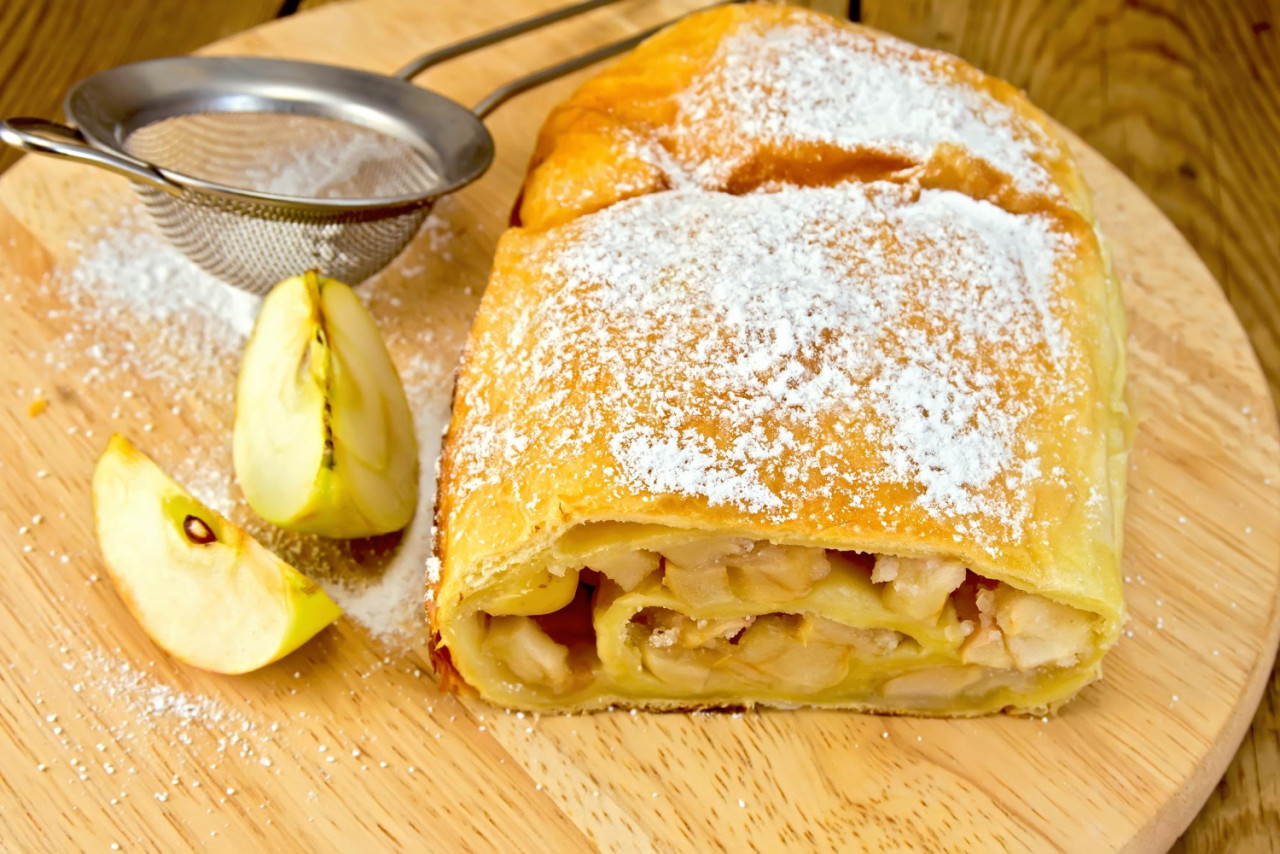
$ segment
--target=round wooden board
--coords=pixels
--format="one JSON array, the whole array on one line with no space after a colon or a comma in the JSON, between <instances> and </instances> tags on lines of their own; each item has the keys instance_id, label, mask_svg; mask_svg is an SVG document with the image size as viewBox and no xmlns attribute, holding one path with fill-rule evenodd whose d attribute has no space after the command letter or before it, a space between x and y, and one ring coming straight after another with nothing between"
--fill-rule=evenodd
<instances>
[{"instance_id":1,"label":"round wooden board","mask_svg":"<svg viewBox=\"0 0 1280 854\"><path fill-rule=\"evenodd\" d=\"M91 530L88 484L92 463L111 430L123 430L171 470L226 466L233 360L185 367L196 379L177 389L138 359L110 370L89 370L94 329L47 284L76 262L74 247L130 203L124 182L80 168L29 157L0 180L0 480L5 498L0 511L0 649L0 839L16 850L181 849L377 850L409 845L437 850L970 850L1161 851L1184 829L1222 773L1249 724L1276 652L1280 571L1280 473L1272 403L1244 335L1208 271L1157 208L1098 154L1077 145L1123 283L1130 324L1131 395L1140 421L1132 456L1125 564L1130 622L1105 676L1054 719L914 720L824 712L528 717L440 695L426 670L423 645L383 642L345 619L295 655L248 677L220 677L177 664L154 648L104 581ZM418 346L445 366L460 344L543 114L575 84L566 80L507 104L490 121L500 155L487 178L444 203L419 242L374 285L372 304L402 366ZM368 0L281 20L213 47L214 52L277 55L390 71L416 52L496 23L485 4ZM441 69L422 82L469 102L514 74L666 17L691 3L624 4ZM502 17L516 18L550 4L526 0L503 5ZM36 417L27 410L38 387L50 406ZM125 317L98 330L118 345ZM124 332L123 338L164 334L153 324ZM434 379L438 400L447 399L447 371Z\"/></svg>"}]
</instances>

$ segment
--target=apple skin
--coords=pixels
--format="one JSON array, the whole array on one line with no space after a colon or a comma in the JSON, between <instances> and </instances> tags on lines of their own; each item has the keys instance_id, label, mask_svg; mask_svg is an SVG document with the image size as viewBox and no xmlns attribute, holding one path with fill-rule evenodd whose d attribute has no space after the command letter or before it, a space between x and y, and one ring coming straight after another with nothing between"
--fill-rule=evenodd
<instances>
[{"instance_id":1,"label":"apple skin","mask_svg":"<svg viewBox=\"0 0 1280 854\"><path fill-rule=\"evenodd\" d=\"M92 482L95 532L110 577L139 624L158 645L174 657L205 670L228 674L248 673L289 654L341 616L341 610L319 586L220 515L206 508L124 437L113 434L96 465Z\"/></svg>"},{"instance_id":2,"label":"apple skin","mask_svg":"<svg viewBox=\"0 0 1280 854\"><path fill-rule=\"evenodd\" d=\"M234 452L236 476L248 503L261 518L282 528L334 538L370 537L403 529L413 518L418 498L418 452L412 417L402 384L371 315L348 286L312 272L280 282L264 300L246 349L237 383Z\"/></svg>"}]
</instances>

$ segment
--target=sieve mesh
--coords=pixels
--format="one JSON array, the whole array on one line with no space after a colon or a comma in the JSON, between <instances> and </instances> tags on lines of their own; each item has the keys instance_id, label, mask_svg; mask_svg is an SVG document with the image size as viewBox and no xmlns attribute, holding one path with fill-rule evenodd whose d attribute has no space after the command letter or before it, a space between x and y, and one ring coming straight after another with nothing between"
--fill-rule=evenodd
<instances>
[{"instance_id":1,"label":"sieve mesh","mask_svg":"<svg viewBox=\"0 0 1280 854\"><path fill-rule=\"evenodd\" d=\"M388 264L415 235L435 199L479 179L492 162L495 148L482 118L515 95L633 48L665 24L552 64L500 85L470 108L410 82L432 66L617 1L583 0L438 48L417 57L391 77L332 65L251 57L172 57L128 64L94 74L73 87L64 104L69 126L30 117L0 120L0 142L22 149L90 164L130 178L167 239L207 271L238 287L261 294L282 279L313 268L355 285Z\"/></svg>"},{"instance_id":2,"label":"sieve mesh","mask_svg":"<svg viewBox=\"0 0 1280 854\"><path fill-rule=\"evenodd\" d=\"M430 208L430 199L439 180L426 152L399 139L347 121L319 116L266 112L227 112L180 115L144 125L126 136L123 147L131 155L169 171L221 186L299 199L336 202L332 205L282 206L246 197L224 195L188 184L178 197L144 184L134 184L165 237L207 271L239 287L261 294L280 280L313 268L347 283L357 284L389 263L414 236ZM344 201L374 203L367 209L340 206ZM406 197L419 197L415 203L390 203Z\"/></svg>"},{"instance_id":3,"label":"sieve mesh","mask_svg":"<svg viewBox=\"0 0 1280 854\"><path fill-rule=\"evenodd\" d=\"M422 151L403 140L348 121L321 116L274 112L206 112L171 117L135 128L125 139L125 148L131 155L160 167L209 182L254 191L301 198L336 200L382 199L429 194L440 178Z\"/></svg>"}]
</instances>

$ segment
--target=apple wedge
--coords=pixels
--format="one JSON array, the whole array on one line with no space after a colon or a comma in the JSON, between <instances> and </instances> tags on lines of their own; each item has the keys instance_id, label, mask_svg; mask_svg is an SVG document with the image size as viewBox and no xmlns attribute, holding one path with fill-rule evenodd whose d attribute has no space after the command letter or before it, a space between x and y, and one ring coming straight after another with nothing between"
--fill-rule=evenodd
<instances>
[{"instance_id":1,"label":"apple wedge","mask_svg":"<svg viewBox=\"0 0 1280 854\"><path fill-rule=\"evenodd\" d=\"M312 272L280 282L264 300L244 355L237 386L234 434L234 460L237 479L250 506L265 520L284 528L336 538L367 537L399 530L412 521L418 497L418 456L411 415L403 387L373 319L350 287Z\"/></svg>"},{"instance_id":2,"label":"apple wedge","mask_svg":"<svg viewBox=\"0 0 1280 854\"><path fill-rule=\"evenodd\" d=\"M247 533L205 507L120 434L114 435L96 464L92 484L96 536L110 576L135 618L153 640L176 658L206 670L230 674L252 671L291 653L343 613L321 587L262 546Z\"/></svg>"}]
</instances>

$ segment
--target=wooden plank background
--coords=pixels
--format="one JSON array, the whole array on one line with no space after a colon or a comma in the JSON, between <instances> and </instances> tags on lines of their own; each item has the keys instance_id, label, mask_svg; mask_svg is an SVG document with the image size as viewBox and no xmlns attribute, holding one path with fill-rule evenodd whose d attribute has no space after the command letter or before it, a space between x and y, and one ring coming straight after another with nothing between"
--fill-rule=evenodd
<instances>
[{"instance_id":1,"label":"wooden plank background","mask_svg":"<svg viewBox=\"0 0 1280 854\"><path fill-rule=\"evenodd\" d=\"M1233 0L1224 3L1187 0L864 0L847 8L843 0L813 0L805 4L853 17L913 41L950 51L1027 90L1033 100L1118 165L1153 199L1187 237L1219 280L1248 332L1274 392L1280 390L1280 82L1280 4L1266 0ZM0 4L0 115L57 116L64 91L81 77L126 61L185 53L238 30L330 0L225 0L215 3L163 0L107 3L102 0L35 0ZM1205 808L1173 850L1181 854L1280 850L1280 674L1277 670L1244 744ZM0 171L17 159L11 152L2 152Z\"/></svg>"}]
</instances>

